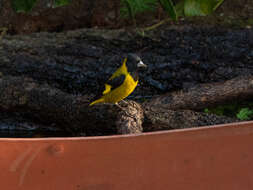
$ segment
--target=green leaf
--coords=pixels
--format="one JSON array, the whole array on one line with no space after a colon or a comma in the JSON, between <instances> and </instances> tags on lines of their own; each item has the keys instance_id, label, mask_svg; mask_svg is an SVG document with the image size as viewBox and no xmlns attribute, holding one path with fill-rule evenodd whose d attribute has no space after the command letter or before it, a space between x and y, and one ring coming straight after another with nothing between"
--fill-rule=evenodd
<instances>
[{"instance_id":1,"label":"green leaf","mask_svg":"<svg viewBox=\"0 0 253 190\"><path fill-rule=\"evenodd\" d=\"M248 108L242 108L237 115L237 118L241 120L249 120L253 115L253 110L251 110Z\"/></svg>"},{"instance_id":2,"label":"green leaf","mask_svg":"<svg viewBox=\"0 0 253 190\"><path fill-rule=\"evenodd\" d=\"M213 7L213 11L214 11L225 1L223 0L217 0L217 2L215 6Z\"/></svg>"},{"instance_id":3,"label":"green leaf","mask_svg":"<svg viewBox=\"0 0 253 190\"><path fill-rule=\"evenodd\" d=\"M201 4L196 0L185 0L184 7L184 14L187 16L204 16L205 14L201 8Z\"/></svg>"},{"instance_id":4,"label":"green leaf","mask_svg":"<svg viewBox=\"0 0 253 190\"><path fill-rule=\"evenodd\" d=\"M121 16L125 17L129 16L133 18L134 18L136 14L148 11L154 11L156 9L157 5L157 0L121 0L122 7L120 11L121 15Z\"/></svg>"},{"instance_id":5,"label":"green leaf","mask_svg":"<svg viewBox=\"0 0 253 190\"><path fill-rule=\"evenodd\" d=\"M211 113L211 111L207 108L205 108L204 111L204 113Z\"/></svg>"},{"instance_id":6,"label":"green leaf","mask_svg":"<svg viewBox=\"0 0 253 190\"><path fill-rule=\"evenodd\" d=\"M176 12L178 16L184 16L184 1L183 0L179 2L175 5Z\"/></svg>"},{"instance_id":7,"label":"green leaf","mask_svg":"<svg viewBox=\"0 0 253 190\"><path fill-rule=\"evenodd\" d=\"M221 3L225 0L184 0L184 14L187 16L204 16L210 14L217 9L217 7L221 5Z\"/></svg>"},{"instance_id":8,"label":"green leaf","mask_svg":"<svg viewBox=\"0 0 253 190\"><path fill-rule=\"evenodd\" d=\"M163 8L170 16L173 20L177 20L178 19L177 12L173 3L171 0L160 0L160 2Z\"/></svg>"},{"instance_id":9,"label":"green leaf","mask_svg":"<svg viewBox=\"0 0 253 190\"><path fill-rule=\"evenodd\" d=\"M55 0L54 7L65 6L69 4L70 2L70 0Z\"/></svg>"},{"instance_id":10,"label":"green leaf","mask_svg":"<svg viewBox=\"0 0 253 190\"><path fill-rule=\"evenodd\" d=\"M37 0L13 0L11 2L12 4L12 8L17 12L29 12L34 6Z\"/></svg>"}]
</instances>

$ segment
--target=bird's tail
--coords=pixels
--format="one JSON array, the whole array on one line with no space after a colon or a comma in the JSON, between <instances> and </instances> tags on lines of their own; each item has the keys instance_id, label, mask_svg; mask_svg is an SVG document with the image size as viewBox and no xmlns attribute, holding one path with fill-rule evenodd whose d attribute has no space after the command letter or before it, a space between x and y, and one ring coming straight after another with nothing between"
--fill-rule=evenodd
<instances>
[{"instance_id":1,"label":"bird's tail","mask_svg":"<svg viewBox=\"0 0 253 190\"><path fill-rule=\"evenodd\" d=\"M104 99L102 98L100 98L90 103L89 106L91 106L95 104L102 103L104 102Z\"/></svg>"}]
</instances>

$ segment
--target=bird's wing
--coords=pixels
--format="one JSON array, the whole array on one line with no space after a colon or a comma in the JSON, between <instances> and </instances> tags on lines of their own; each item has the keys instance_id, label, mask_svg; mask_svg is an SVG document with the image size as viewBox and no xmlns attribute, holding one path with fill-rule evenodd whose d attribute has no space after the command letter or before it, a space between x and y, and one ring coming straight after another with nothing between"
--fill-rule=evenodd
<instances>
[{"instance_id":1,"label":"bird's wing","mask_svg":"<svg viewBox=\"0 0 253 190\"><path fill-rule=\"evenodd\" d=\"M117 77L120 77L120 75L125 74L127 74L127 67L126 66L127 58L125 58L122 65L120 65L122 66L118 68L109 79L110 80L111 80Z\"/></svg>"},{"instance_id":2,"label":"bird's wing","mask_svg":"<svg viewBox=\"0 0 253 190\"><path fill-rule=\"evenodd\" d=\"M97 92L99 92L94 96L96 97L93 97L91 101L97 100L97 99L101 98L101 96L106 94L109 93L109 92L123 84L123 83L125 79L125 75L120 75L112 79L110 79L106 82L104 86L101 86Z\"/></svg>"},{"instance_id":3,"label":"bird's wing","mask_svg":"<svg viewBox=\"0 0 253 190\"><path fill-rule=\"evenodd\" d=\"M105 90L104 88L103 94L106 94L116 88L123 84L124 81L126 77L125 75L120 75L116 77L107 81L105 85Z\"/></svg>"}]
</instances>

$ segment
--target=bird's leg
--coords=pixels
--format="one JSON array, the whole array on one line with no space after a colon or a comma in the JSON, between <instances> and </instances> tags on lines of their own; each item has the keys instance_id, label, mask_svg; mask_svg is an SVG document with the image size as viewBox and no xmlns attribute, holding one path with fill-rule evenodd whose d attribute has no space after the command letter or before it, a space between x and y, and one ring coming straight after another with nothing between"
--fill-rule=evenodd
<instances>
[{"instance_id":1,"label":"bird's leg","mask_svg":"<svg viewBox=\"0 0 253 190\"><path fill-rule=\"evenodd\" d=\"M122 102L126 105L128 105L127 101L123 100L120 101Z\"/></svg>"},{"instance_id":2,"label":"bird's leg","mask_svg":"<svg viewBox=\"0 0 253 190\"><path fill-rule=\"evenodd\" d=\"M123 102L126 104L128 103L124 100L120 100Z\"/></svg>"},{"instance_id":3,"label":"bird's leg","mask_svg":"<svg viewBox=\"0 0 253 190\"><path fill-rule=\"evenodd\" d=\"M125 109L118 104L118 102L116 102L115 105L119 108L124 111L127 111Z\"/></svg>"}]
</instances>

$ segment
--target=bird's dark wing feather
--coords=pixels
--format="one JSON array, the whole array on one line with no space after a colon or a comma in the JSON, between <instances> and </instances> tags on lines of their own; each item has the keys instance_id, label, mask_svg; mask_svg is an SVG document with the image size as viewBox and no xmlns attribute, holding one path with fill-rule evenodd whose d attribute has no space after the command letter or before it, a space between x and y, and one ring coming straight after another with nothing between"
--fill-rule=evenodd
<instances>
[{"instance_id":1,"label":"bird's dark wing feather","mask_svg":"<svg viewBox=\"0 0 253 190\"><path fill-rule=\"evenodd\" d=\"M123 83L125 79L125 75L121 75L119 76L118 76L112 79L107 81L106 84L111 86L111 87L110 91L118 87L123 84ZM105 85L104 85L100 87L97 92L98 92L95 97L93 97L91 101L93 101L101 97L101 96L106 93L104 93L106 89Z\"/></svg>"},{"instance_id":2,"label":"bird's dark wing feather","mask_svg":"<svg viewBox=\"0 0 253 190\"><path fill-rule=\"evenodd\" d=\"M126 76L125 75L122 75L118 76L112 79L107 81L106 84L110 85L111 86L111 90L112 90L118 87L123 84L124 81Z\"/></svg>"}]
</instances>

